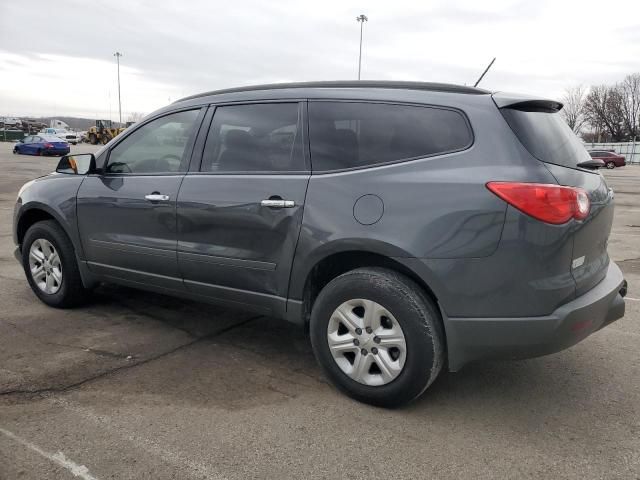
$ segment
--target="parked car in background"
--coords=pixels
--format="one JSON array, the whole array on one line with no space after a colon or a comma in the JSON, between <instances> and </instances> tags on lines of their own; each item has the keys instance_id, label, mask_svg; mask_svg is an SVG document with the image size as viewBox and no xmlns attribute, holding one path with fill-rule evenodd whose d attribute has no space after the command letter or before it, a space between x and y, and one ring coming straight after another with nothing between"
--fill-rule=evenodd
<instances>
[{"instance_id":1,"label":"parked car in background","mask_svg":"<svg viewBox=\"0 0 640 480\"><path fill-rule=\"evenodd\" d=\"M560 102L462 86L408 82L355 81L271 85L212 92L185 98L153 113L94 153L62 157L56 172L27 183L18 194L14 214L15 253L36 296L52 307L70 307L85 300L90 289L102 281L248 309L308 327L313 351L329 379L344 392L363 402L392 407L420 396L444 368L455 371L479 359L536 357L569 348L624 315L626 286L622 272L606 253L614 212L614 196L594 161L562 118Z\"/></svg>"},{"instance_id":2,"label":"parked car in background","mask_svg":"<svg viewBox=\"0 0 640 480\"><path fill-rule=\"evenodd\" d=\"M59 128L45 128L38 134L44 135L48 135L57 137L71 144L75 145L81 141L82 137L78 133Z\"/></svg>"},{"instance_id":3,"label":"parked car in background","mask_svg":"<svg viewBox=\"0 0 640 480\"><path fill-rule=\"evenodd\" d=\"M606 168L611 169L618 167L622 167L626 165L625 157L612 151L602 150L589 150L590 157L602 160L605 164Z\"/></svg>"},{"instance_id":4,"label":"parked car in background","mask_svg":"<svg viewBox=\"0 0 640 480\"><path fill-rule=\"evenodd\" d=\"M70 151L70 147L68 143L57 137L48 135L34 135L32 136L28 136L18 141L14 147L13 152L15 154L42 155L67 155Z\"/></svg>"},{"instance_id":5,"label":"parked car in background","mask_svg":"<svg viewBox=\"0 0 640 480\"><path fill-rule=\"evenodd\" d=\"M0 128L21 128L22 126L22 122L19 118L13 117L0 117Z\"/></svg>"}]
</instances>

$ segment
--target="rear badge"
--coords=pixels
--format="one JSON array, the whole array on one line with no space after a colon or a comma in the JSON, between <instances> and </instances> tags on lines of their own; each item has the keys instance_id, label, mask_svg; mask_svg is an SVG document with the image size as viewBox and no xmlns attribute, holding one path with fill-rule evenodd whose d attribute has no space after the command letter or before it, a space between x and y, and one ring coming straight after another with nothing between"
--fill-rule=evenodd
<instances>
[{"instance_id":1,"label":"rear badge","mask_svg":"<svg viewBox=\"0 0 640 480\"><path fill-rule=\"evenodd\" d=\"M572 265L572 269L574 269L578 268L583 265L585 260L585 256L581 256L573 260Z\"/></svg>"}]
</instances>

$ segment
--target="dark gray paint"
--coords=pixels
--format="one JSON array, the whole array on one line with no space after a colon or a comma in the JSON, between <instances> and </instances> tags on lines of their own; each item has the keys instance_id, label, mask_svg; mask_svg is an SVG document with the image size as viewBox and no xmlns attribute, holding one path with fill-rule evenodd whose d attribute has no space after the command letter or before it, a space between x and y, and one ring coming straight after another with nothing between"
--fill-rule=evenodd
<instances>
[{"instance_id":1,"label":"dark gray paint","mask_svg":"<svg viewBox=\"0 0 640 480\"><path fill-rule=\"evenodd\" d=\"M302 323L304 285L315 264L330 255L341 252L364 251L388 257L403 265L429 287L438 300L447 333L450 366L456 369L469 360L491 356L511 356L527 342L548 342L547 348L522 348L521 355L537 355L574 343L575 337L553 340L553 324L566 329L590 315L595 316L585 334L623 315L625 305L618 293L623 279L605 254L614 203L600 174L543 164L528 153L507 125L490 95L424 89L372 88L335 84L330 87L297 87L229 92L186 99L149 115L148 120L177 109L237 102L326 99L395 102L459 108L468 118L474 134L473 145L461 152L375 167L326 174L278 175L209 175L197 173L206 129L200 129L186 175L102 177L98 176L51 175L33 183L20 194L15 213L16 224L27 210L40 207L57 219L70 236L82 265L87 260L91 270L81 269L85 278L111 281L184 297L241 306ZM588 220L557 226L543 224L508 206L484 187L486 182L494 180L558 183L586 188L594 205ZM296 202L294 209L273 210L259 205L260 200L276 195ZM385 213L376 222L369 222L380 210L366 202L358 222L358 198L379 197ZM167 204L151 205L142 198L156 190L171 196ZM585 255L585 268L571 269L572 259ZM498 102L514 102L523 97L503 96ZM101 166L111 145L97 157ZM208 125L213 111L209 108L203 124Z\"/></svg>"}]
</instances>

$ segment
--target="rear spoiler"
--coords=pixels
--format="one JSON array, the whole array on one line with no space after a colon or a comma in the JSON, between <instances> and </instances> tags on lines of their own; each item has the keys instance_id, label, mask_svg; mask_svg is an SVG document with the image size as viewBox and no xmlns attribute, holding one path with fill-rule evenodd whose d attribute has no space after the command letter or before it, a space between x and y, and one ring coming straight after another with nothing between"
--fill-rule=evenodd
<instances>
[{"instance_id":1,"label":"rear spoiler","mask_svg":"<svg viewBox=\"0 0 640 480\"><path fill-rule=\"evenodd\" d=\"M506 108L525 111L555 113L561 110L564 107L562 103L554 100L544 99L518 94L512 94L504 92L497 92L492 95L492 99L498 108Z\"/></svg>"}]
</instances>

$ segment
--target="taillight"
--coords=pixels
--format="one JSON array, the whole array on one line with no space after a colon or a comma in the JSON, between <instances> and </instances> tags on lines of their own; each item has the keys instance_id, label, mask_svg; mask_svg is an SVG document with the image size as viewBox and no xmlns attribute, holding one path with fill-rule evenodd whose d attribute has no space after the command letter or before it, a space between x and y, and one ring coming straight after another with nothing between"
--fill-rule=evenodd
<instances>
[{"instance_id":1,"label":"taillight","mask_svg":"<svg viewBox=\"0 0 640 480\"><path fill-rule=\"evenodd\" d=\"M49 143L45 143L44 147L47 148L53 148L53 144Z\"/></svg>"},{"instance_id":2,"label":"taillight","mask_svg":"<svg viewBox=\"0 0 640 480\"><path fill-rule=\"evenodd\" d=\"M526 214L544 222L552 224L562 224L567 222L571 219L582 220L588 216L590 208L590 201L587 194L583 189L549 184L509 182L488 182L486 185L489 190L508 203Z\"/></svg>"}]
</instances>

